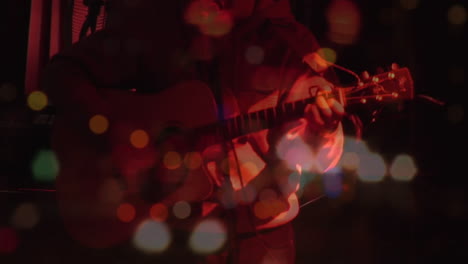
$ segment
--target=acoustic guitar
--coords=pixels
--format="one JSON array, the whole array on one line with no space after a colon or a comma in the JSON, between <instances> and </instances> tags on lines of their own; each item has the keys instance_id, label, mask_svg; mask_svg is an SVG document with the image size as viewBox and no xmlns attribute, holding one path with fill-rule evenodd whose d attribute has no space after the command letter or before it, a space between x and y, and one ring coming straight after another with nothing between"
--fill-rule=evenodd
<instances>
[{"instance_id":1,"label":"acoustic guitar","mask_svg":"<svg viewBox=\"0 0 468 264\"><path fill-rule=\"evenodd\" d=\"M60 164L60 174L56 180L60 200L72 200L81 198L92 204L100 199L96 196L101 192L103 179L124 179L126 186L120 189L127 192L141 194L154 203L163 203L169 207L180 201L195 203L204 201L212 196L215 186L214 180L207 176L207 169L201 159L203 152L207 147L251 133L276 126L300 118L306 105L314 103L314 96L268 108L219 120L215 100L209 87L202 82L194 81L178 85L153 95L142 95L128 91L100 90L101 96L112 103L119 119L117 123L109 116L109 127L105 133L99 134L92 133L89 128L77 129L66 116L56 115L52 137L52 146L58 157ZM348 111L354 105L381 105L387 103L396 103L413 99L413 81L408 68L397 68L390 71L370 76L352 86L339 88L326 96L338 98ZM294 207L280 217L284 220L294 216L298 211L297 196ZM79 209L65 204L62 208L70 215L75 216L79 214ZM265 227L277 225L273 218L271 225ZM96 214L105 214L96 210Z\"/></svg>"}]
</instances>

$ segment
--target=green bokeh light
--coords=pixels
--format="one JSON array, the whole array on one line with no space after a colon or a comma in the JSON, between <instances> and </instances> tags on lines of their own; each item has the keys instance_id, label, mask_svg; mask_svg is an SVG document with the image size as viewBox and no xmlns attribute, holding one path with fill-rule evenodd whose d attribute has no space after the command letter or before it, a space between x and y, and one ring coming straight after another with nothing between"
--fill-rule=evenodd
<instances>
[{"instance_id":1,"label":"green bokeh light","mask_svg":"<svg viewBox=\"0 0 468 264\"><path fill-rule=\"evenodd\" d=\"M59 169L59 164L56 156L54 152L50 150L40 150L36 155L32 162L32 171L34 179L41 181L54 181L58 173Z\"/></svg>"}]
</instances>

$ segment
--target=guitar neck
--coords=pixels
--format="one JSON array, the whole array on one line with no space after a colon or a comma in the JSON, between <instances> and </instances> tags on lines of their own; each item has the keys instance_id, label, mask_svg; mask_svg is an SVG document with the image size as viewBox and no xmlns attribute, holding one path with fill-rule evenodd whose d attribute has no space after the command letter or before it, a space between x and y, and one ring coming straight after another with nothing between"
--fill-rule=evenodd
<instances>
[{"instance_id":1,"label":"guitar neck","mask_svg":"<svg viewBox=\"0 0 468 264\"><path fill-rule=\"evenodd\" d=\"M410 74L407 68L402 68L397 70L377 75L365 82L358 83L356 86L342 87L337 89L333 92L324 94L325 98L335 98L345 107L353 105L376 103L377 105L390 102L396 102L413 98L413 82ZM271 128L279 125L302 117L305 107L309 104L313 104L316 100L316 96L312 96L304 99L291 102L283 103L278 106L264 109L259 111L247 113L223 120L219 123L204 127L204 130L214 132L220 135L226 135L228 139L234 138L265 129ZM352 111L348 107L347 112Z\"/></svg>"},{"instance_id":2,"label":"guitar neck","mask_svg":"<svg viewBox=\"0 0 468 264\"><path fill-rule=\"evenodd\" d=\"M234 117L225 119L216 124L211 124L200 129L203 131L215 133L219 135L225 134L229 139L231 139L242 136L254 132L274 127L287 122L295 120L303 116L305 107L309 104L315 103L316 96L312 96L301 100L280 104L279 106L264 109L258 111L241 114ZM331 94L327 97L332 97L336 95Z\"/></svg>"}]
</instances>

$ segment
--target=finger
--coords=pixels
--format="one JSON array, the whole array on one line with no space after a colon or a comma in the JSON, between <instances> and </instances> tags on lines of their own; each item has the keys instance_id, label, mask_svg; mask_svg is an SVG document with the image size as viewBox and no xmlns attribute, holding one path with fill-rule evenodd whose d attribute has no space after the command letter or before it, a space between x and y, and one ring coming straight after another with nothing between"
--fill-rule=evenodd
<instances>
[{"instance_id":1,"label":"finger","mask_svg":"<svg viewBox=\"0 0 468 264\"><path fill-rule=\"evenodd\" d=\"M328 105L333 112L339 115L344 115L345 111L343 105L340 103L334 98L329 98L327 101Z\"/></svg>"},{"instance_id":2,"label":"finger","mask_svg":"<svg viewBox=\"0 0 468 264\"><path fill-rule=\"evenodd\" d=\"M326 124L325 123L321 116L320 111L319 111L317 106L313 104L309 104L306 108L306 113L307 113L312 117L312 121L317 124L322 125Z\"/></svg>"},{"instance_id":3,"label":"finger","mask_svg":"<svg viewBox=\"0 0 468 264\"><path fill-rule=\"evenodd\" d=\"M332 87L334 87L329 83L327 81L327 83L321 86L321 90L325 92L330 92L332 91Z\"/></svg>"},{"instance_id":4,"label":"finger","mask_svg":"<svg viewBox=\"0 0 468 264\"><path fill-rule=\"evenodd\" d=\"M327 117L331 117L333 113L326 99L322 96L318 96L316 99L316 103L321 112Z\"/></svg>"}]
</instances>

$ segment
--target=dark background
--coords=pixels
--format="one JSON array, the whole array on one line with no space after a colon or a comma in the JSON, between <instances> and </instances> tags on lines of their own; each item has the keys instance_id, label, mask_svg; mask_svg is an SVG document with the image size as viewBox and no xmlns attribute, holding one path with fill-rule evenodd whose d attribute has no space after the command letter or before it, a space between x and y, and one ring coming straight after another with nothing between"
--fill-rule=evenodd
<instances>
[{"instance_id":1,"label":"dark background","mask_svg":"<svg viewBox=\"0 0 468 264\"><path fill-rule=\"evenodd\" d=\"M383 0L378 1L366 0L355 1L361 13L362 27L357 41L349 45L337 45L329 42L326 33L328 29L324 12L331 1L319 0L294 0L293 5L297 18L314 31L322 43L338 51L337 63L359 73L366 70L372 73L379 67L386 67L394 62L409 68L414 79L416 94L428 95L446 103L441 106L418 97L397 110L393 108L385 109L374 124L366 124L363 136L371 148L389 160L399 153L407 153L413 156L419 169L414 181L402 183L387 179L378 183L359 183L355 186L353 199L347 201L325 198L303 208L295 223L297 234L298 263L444 263L457 258L466 262L468 243L468 217L466 191L465 150L466 140L464 110L464 90L468 88L466 74L468 23L453 25L448 22L448 8L454 4L468 6L464 1L420 1L415 9L404 10L399 1ZM100 251L82 248L64 233L54 205L54 192L45 192L17 190L27 188L53 189L53 183L36 182L31 175L31 160L38 150L47 146L48 126L37 122L37 114L28 110L23 94L30 0L4 0L1 15L2 36L0 54L1 84L10 83L16 87L16 100L0 103L0 228L8 228L15 208L22 202L32 202L39 208L40 221L32 230L17 230L18 246L11 254L0 254L1 263L70 263L73 257L77 263L85 261L115 263L137 262L138 254L128 249L117 255L111 250Z\"/></svg>"}]
</instances>

